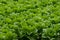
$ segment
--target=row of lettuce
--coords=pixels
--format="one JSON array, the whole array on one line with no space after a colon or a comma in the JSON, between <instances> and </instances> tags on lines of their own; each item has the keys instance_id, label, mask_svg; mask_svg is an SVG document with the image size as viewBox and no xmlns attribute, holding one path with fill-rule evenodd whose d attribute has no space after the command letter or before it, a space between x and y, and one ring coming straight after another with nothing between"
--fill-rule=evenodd
<instances>
[{"instance_id":1,"label":"row of lettuce","mask_svg":"<svg viewBox=\"0 0 60 40\"><path fill-rule=\"evenodd\" d=\"M0 40L59 40L60 38L60 8L59 10L60 6L60 1L58 0L0 0Z\"/></svg>"}]
</instances>

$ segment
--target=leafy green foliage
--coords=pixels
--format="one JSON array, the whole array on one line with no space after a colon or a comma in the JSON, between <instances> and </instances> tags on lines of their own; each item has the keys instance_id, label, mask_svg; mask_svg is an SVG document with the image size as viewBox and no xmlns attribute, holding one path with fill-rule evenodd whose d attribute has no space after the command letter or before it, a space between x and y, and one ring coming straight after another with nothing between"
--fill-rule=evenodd
<instances>
[{"instance_id":1,"label":"leafy green foliage","mask_svg":"<svg viewBox=\"0 0 60 40\"><path fill-rule=\"evenodd\" d=\"M60 0L0 0L0 40L59 40L60 38Z\"/></svg>"}]
</instances>

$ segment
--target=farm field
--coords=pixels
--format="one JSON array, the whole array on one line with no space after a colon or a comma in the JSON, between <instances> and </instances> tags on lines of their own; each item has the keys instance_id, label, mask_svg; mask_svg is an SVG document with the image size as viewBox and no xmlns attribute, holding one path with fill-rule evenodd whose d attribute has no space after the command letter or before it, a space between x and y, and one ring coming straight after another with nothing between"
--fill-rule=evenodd
<instances>
[{"instance_id":1,"label":"farm field","mask_svg":"<svg viewBox=\"0 0 60 40\"><path fill-rule=\"evenodd\" d=\"M60 40L60 0L0 0L0 40Z\"/></svg>"}]
</instances>

